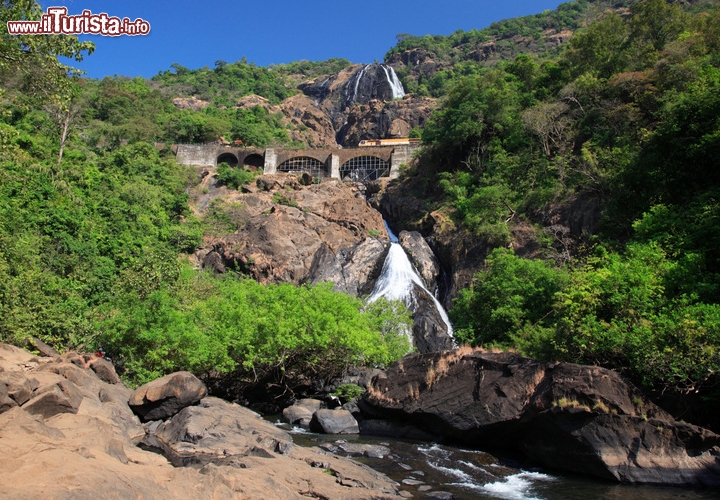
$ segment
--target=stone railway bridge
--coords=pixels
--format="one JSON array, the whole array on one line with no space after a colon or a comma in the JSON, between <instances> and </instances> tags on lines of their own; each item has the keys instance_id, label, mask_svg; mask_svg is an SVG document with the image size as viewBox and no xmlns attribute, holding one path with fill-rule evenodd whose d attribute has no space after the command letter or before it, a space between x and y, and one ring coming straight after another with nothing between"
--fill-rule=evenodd
<instances>
[{"instance_id":1,"label":"stone railway bridge","mask_svg":"<svg viewBox=\"0 0 720 500\"><path fill-rule=\"evenodd\" d=\"M375 180L382 177L397 178L400 173L400 165L408 163L412 157L412 153L418 146L414 144L406 144L338 149L318 149L248 148L217 145L195 145L179 144L173 146L178 164L198 166L215 166L226 161L231 167L243 166L253 169L263 168L264 173L271 174L278 172L307 172L317 178L332 178L365 181Z\"/></svg>"}]
</instances>

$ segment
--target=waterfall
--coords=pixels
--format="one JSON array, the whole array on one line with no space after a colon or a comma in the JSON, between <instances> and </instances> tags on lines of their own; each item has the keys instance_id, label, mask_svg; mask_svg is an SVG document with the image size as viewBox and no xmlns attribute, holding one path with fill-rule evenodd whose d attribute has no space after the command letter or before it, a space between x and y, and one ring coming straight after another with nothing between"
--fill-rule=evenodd
<instances>
[{"instance_id":1,"label":"waterfall","mask_svg":"<svg viewBox=\"0 0 720 500\"><path fill-rule=\"evenodd\" d=\"M401 98L405 95L404 89L395 72L394 68L384 65L382 65L391 88L392 92L392 99Z\"/></svg>"},{"instance_id":2,"label":"waterfall","mask_svg":"<svg viewBox=\"0 0 720 500\"><path fill-rule=\"evenodd\" d=\"M389 300L402 300L409 308L414 309L418 304L413 292L415 284L427 292L432 299L434 304L447 328L447 332L451 337L453 330L445 310L438 300L426 288L396 237L385 223L391 242L391 246L382 268L381 274L376 283L369 300L371 302L376 300L380 297L384 297Z\"/></svg>"},{"instance_id":3,"label":"waterfall","mask_svg":"<svg viewBox=\"0 0 720 500\"><path fill-rule=\"evenodd\" d=\"M367 65L359 72L357 78L355 82L354 91L353 97L351 102L356 102L359 84L365 72L369 67L371 65Z\"/></svg>"}]
</instances>

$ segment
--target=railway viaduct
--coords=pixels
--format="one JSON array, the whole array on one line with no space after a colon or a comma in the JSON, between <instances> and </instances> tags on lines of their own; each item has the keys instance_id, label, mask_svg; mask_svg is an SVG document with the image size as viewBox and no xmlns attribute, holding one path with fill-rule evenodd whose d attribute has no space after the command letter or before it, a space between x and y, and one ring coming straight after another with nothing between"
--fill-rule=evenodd
<instances>
[{"instance_id":1,"label":"railway viaduct","mask_svg":"<svg viewBox=\"0 0 720 500\"><path fill-rule=\"evenodd\" d=\"M397 178L400 173L400 166L409 162L418 144L411 143L340 149L298 149L235 147L214 144L206 145L193 145L181 144L173 146L178 164L200 166L215 166L224 162L233 167L241 166L256 169L262 168L268 174L279 172L307 172L317 178L325 178L350 179L364 181L373 180L383 177Z\"/></svg>"}]
</instances>

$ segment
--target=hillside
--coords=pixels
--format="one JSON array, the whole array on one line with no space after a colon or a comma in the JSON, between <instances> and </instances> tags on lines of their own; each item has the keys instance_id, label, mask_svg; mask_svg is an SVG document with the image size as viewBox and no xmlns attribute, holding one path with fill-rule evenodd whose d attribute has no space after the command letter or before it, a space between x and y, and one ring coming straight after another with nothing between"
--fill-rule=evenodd
<instances>
[{"instance_id":1,"label":"hillside","mask_svg":"<svg viewBox=\"0 0 720 500\"><path fill-rule=\"evenodd\" d=\"M344 59L261 68L244 61L193 70L176 65L152 79L107 78L101 81L58 77L58 54L86 54L92 47L66 38L62 45L2 42L6 54L22 52L27 59L3 59L0 125L0 340L22 345L32 335L61 349L105 347L130 381L139 382L179 368L219 377L230 373L285 382L286 370L341 372L352 363L386 364L401 355L394 342L404 327L391 309L368 310L361 301L321 286L259 285L236 269L219 276L192 269L187 256L230 235L241 235L249 219L246 199L232 192L256 181L253 172L240 170L216 172L228 196L193 212L189 194L205 194L200 173L177 166L167 144L241 140L245 145L348 146L366 138L420 134L424 149L400 180L372 187L373 202L396 229L417 229L427 238L450 276L446 299L462 343L515 349L538 358L598 364L621 371L687 419L714 425L707 403L719 401L717 372L720 367L720 257L717 253L720 142L720 12L715 1L670 3L659 0L630 2L572 2L554 11L498 23L485 29L446 36L402 36L381 65L350 65ZM278 189L256 217L310 218ZM402 79L407 95L398 94L390 68ZM321 350L342 345L325 366ZM297 328L312 332L297 343ZM39 65L29 74L27 62ZM262 306L247 308L250 299Z\"/></svg>"}]
</instances>

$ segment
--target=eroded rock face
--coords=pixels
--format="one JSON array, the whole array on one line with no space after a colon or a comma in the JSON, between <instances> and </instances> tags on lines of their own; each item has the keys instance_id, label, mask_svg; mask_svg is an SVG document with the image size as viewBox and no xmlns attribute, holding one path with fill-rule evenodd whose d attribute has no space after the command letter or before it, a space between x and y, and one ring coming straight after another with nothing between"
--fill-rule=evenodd
<instances>
[{"instance_id":1,"label":"eroded rock face","mask_svg":"<svg viewBox=\"0 0 720 500\"><path fill-rule=\"evenodd\" d=\"M289 174L262 175L257 181L258 192L235 195L234 200L245 204L250 215L248 222L238 231L197 252L196 257L203 265L221 272L228 268L242 270L261 283L290 282L296 284L326 281L334 283L336 290L355 295L369 293L381 268L388 243L370 235L384 235L385 231L381 217L355 188L333 179L316 185L304 186L299 182L297 176Z\"/></svg>"},{"instance_id":2,"label":"eroded rock face","mask_svg":"<svg viewBox=\"0 0 720 500\"><path fill-rule=\"evenodd\" d=\"M465 442L520 449L533 459L546 466L629 483L720 485L720 436L701 428L677 421L644 398L639 391L615 372L597 367L566 363L552 364L536 362L510 353L485 353L467 348L450 352L408 356L395 364L383 375L376 378L364 398L362 408L379 417L401 417L431 432L439 433Z\"/></svg>"},{"instance_id":3,"label":"eroded rock face","mask_svg":"<svg viewBox=\"0 0 720 500\"><path fill-rule=\"evenodd\" d=\"M427 243L419 232L415 231L401 231L398 238L400 244L403 248L420 275L426 287L431 293L435 293L438 287L438 282L441 272L440 264Z\"/></svg>"},{"instance_id":4,"label":"eroded rock face","mask_svg":"<svg viewBox=\"0 0 720 500\"><path fill-rule=\"evenodd\" d=\"M433 299L427 291L415 284L414 291L416 302L413 308L413 341L419 352L426 353L450 350L456 347L454 339L449 333L447 326L436 306Z\"/></svg>"},{"instance_id":5,"label":"eroded rock face","mask_svg":"<svg viewBox=\"0 0 720 500\"><path fill-rule=\"evenodd\" d=\"M347 122L338 133L338 142L347 147L357 146L360 140L403 137L407 137L412 129L418 127L423 127L437 106L436 100L431 98L408 95L403 98L391 101L371 100L366 103L355 105L347 110Z\"/></svg>"},{"instance_id":6,"label":"eroded rock face","mask_svg":"<svg viewBox=\"0 0 720 500\"><path fill-rule=\"evenodd\" d=\"M163 437L168 453L177 464L192 463L197 467L176 467L160 454L143 450L136 445L147 433L127 404L132 392L121 384L111 384L101 380L92 368L94 355L67 354L62 356L38 358L23 350L0 343L0 401L12 401L7 408L0 406L0 456L2 460L0 487L1 497L25 500L44 498L67 500L106 498L141 498L167 500L182 498L212 498L216 499L265 498L301 499L306 498L399 499L397 484L382 475L352 461L317 450L293 446L289 435L261 419L251 411L214 398L203 399L198 406L187 407L170 420L155 427L158 435ZM25 409L36 391L65 385L82 398L76 412L56 412L46 417L41 413L32 414Z\"/></svg>"}]
</instances>

